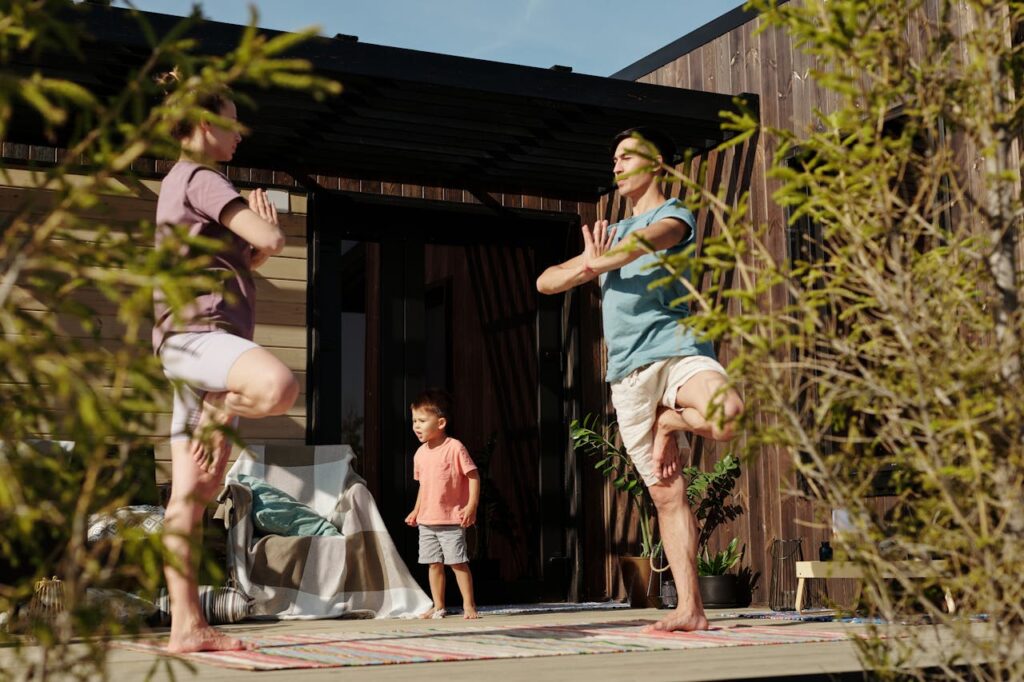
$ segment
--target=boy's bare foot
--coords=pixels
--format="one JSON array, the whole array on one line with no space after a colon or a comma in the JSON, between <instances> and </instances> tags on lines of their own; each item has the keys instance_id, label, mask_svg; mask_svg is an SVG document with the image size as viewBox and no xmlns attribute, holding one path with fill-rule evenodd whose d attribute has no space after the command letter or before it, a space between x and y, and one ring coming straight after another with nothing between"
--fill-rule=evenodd
<instances>
[{"instance_id":1,"label":"boy's bare foot","mask_svg":"<svg viewBox=\"0 0 1024 682\"><path fill-rule=\"evenodd\" d=\"M176 634L172 632L167 647L168 652L178 654L205 651L221 651L244 650L252 648L250 645L238 639L222 633L207 625L207 626L192 630L182 634Z\"/></svg>"},{"instance_id":2,"label":"boy's bare foot","mask_svg":"<svg viewBox=\"0 0 1024 682\"><path fill-rule=\"evenodd\" d=\"M207 393L203 401L202 411L189 442L189 453L200 468L208 473L215 472L226 463L231 451L231 444L219 427L229 423L233 416L223 407L227 393Z\"/></svg>"},{"instance_id":3,"label":"boy's bare foot","mask_svg":"<svg viewBox=\"0 0 1024 682\"><path fill-rule=\"evenodd\" d=\"M464 607L463 612L463 619L479 619L480 617L475 607Z\"/></svg>"},{"instance_id":4,"label":"boy's bare foot","mask_svg":"<svg viewBox=\"0 0 1024 682\"><path fill-rule=\"evenodd\" d=\"M440 619L447 616L447 610L443 607L432 607L418 616L421 619Z\"/></svg>"},{"instance_id":5,"label":"boy's bare foot","mask_svg":"<svg viewBox=\"0 0 1024 682\"><path fill-rule=\"evenodd\" d=\"M661 632L709 630L710 624L702 611L684 611L677 608L656 623L643 628L643 632L650 633Z\"/></svg>"}]
</instances>

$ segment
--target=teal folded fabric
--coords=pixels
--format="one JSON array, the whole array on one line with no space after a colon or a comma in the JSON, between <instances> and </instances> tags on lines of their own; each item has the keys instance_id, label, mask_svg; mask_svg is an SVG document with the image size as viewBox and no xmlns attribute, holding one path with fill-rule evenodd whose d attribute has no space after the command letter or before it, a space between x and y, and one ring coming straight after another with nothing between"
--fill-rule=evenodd
<instances>
[{"instance_id":1,"label":"teal folded fabric","mask_svg":"<svg viewBox=\"0 0 1024 682\"><path fill-rule=\"evenodd\" d=\"M262 533L289 536L339 536L342 534L331 523L319 515L310 507L301 503L286 493L270 485L261 479L248 475L239 475L238 480L252 491L253 497L252 514L255 527Z\"/></svg>"}]
</instances>

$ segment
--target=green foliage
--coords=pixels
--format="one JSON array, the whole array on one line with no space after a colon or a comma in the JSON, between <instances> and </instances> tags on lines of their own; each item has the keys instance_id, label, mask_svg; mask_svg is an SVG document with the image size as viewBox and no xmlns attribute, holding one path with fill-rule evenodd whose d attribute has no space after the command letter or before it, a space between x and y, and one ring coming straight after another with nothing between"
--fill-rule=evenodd
<instances>
[{"instance_id":1,"label":"green foliage","mask_svg":"<svg viewBox=\"0 0 1024 682\"><path fill-rule=\"evenodd\" d=\"M865 663L886 678L917 674L903 666L927 647L946 679L998 680L1024 678L1024 590L1019 571L1024 562L1024 423L1020 245L1022 207L1020 157L1016 149L1024 123L1020 89L1024 82L1024 45L1017 41L1024 3L971 0L811 0L787 3L753 0L763 27L808 56L807 89L824 106L806 128L784 131L733 120L773 158L768 180L774 203L785 208L798 246L791 258L782 253L776 209L752 219L746 195L732 205L704 183L704 171L671 174L688 189L689 202L716 226L700 251L665 259L664 264L709 286L691 287L687 302L695 313L689 321L699 335L730 344L730 372L740 383L747 406L737 453L748 456L784 452L803 481L788 485L826 523L831 508L848 508L855 527L837 539L837 552L860 565L866 576L864 598L871 615L893 624L920 617L938 625L944 646L929 646L934 629L872 626L872 637L856 640ZM947 562L923 580L888 579L896 560L933 558ZM929 596L939 584L953 590L959 614L950 616ZM891 495L884 506L867 497L886 471ZM988 625L969 622L975 614L986 614Z\"/></svg>"},{"instance_id":2,"label":"green foliage","mask_svg":"<svg viewBox=\"0 0 1024 682\"><path fill-rule=\"evenodd\" d=\"M660 556L661 542L655 542L654 521L656 517L654 505L646 486L625 450L617 444L616 427L614 422L605 429L600 428L600 417L588 413L581 422L574 419L570 426L570 434L575 449L597 459L593 466L610 479L616 489L626 492L639 517L642 557ZM698 556L707 555L707 545L715 530L723 523L737 518L742 512L742 507L729 501L740 471L739 461L729 453L718 460L712 470L706 472L694 466L683 467L681 474L687 482L686 495L699 527Z\"/></svg>"},{"instance_id":3,"label":"green foliage","mask_svg":"<svg viewBox=\"0 0 1024 682\"><path fill-rule=\"evenodd\" d=\"M655 516L654 504L641 477L624 449L615 443L615 423L609 425L606 434L600 425L599 415L587 414L582 421L573 420L570 426L570 435L575 449L597 459L593 467L610 479L615 488L628 494L631 503L638 514L641 539L641 557L656 557L661 555L661 542L655 542L653 524Z\"/></svg>"},{"instance_id":4,"label":"green foliage","mask_svg":"<svg viewBox=\"0 0 1024 682\"><path fill-rule=\"evenodd\" d=\"M722 524L733 520L743 513L742 506L730 502L736 482L741 473L739 461L732 454L725 454L715 464L711 471L706 472L696 467L690 466L683 468L682 474L688 482L686 491L688 500L700 528L698 543L698 554L703 555L707 554L707 545L715 530Z\"/></svg>"},{"instance_id":5,"label":"green foliage","mask_svg":"<svg viewBox=\"0 0 1024 682\"><path fill-rule=\"evenodd\" d=\"M140 487L154 487L150 435L170 389L152 352L149 331L154 287L161 287L177 308L198 292L219 287L218 279L202 273L214 244L179 233L158 249L153 248L154 227L148 220L129 226L109 213L105 197L127 194L133 162L143 157L176 158L178 151L168 132L176 120L209 117L196 103L197 95L227 87L290 87L319 97L339 91L339 86L311 74L308 64L286 58L287 47L312 33L269 40L250 30L235 51L223 56L200 56L183 33L196 16L168 36L157 38L139 15L153 47L118 95L101 99L82 86L36 72L23 73L5 66L14 56L55 50L80 56L71 2L52 0L13 0L3 3L0 26L0 139L7 139L12 118L38 121L44 130L66 138L68 151L55 166L17 172L0 165L0 183L28 187L19 206L5 205L0 221L0 420L0 582L0 610L11 623L31 596L37 579L57 575L64 582L66 610L58 619L31 624L33 634L48 650L29 675L42 680L48 670L75 670L82 678L104 673L104 637L138 627L138 623L122 623L84 599L88 588L117 583L154 593L159 583L164 550L161 539L131 531L98 548L84 543L88 515L112 510L139 498ZM186 85L164 100L153 76L176 65ZM51 438L74 442L69 452L38 440ZM89 636L83 648L67 647L72 635ZM186 260L178 254L186 242L197 255ZM18 674L16 667L0 671L0 679ZM0 642L11 636L0 629Z\"/></svg>"},{"instance_id":6,"label":"green foliage","mask_svg":"<svg viewBox=\"0 0 1024 682\"><path fill-rule=\"evenodd\" d=\"M742 553L738 548L738 538L733 538L725 549L711 555L705 546L702 553L697 557L697 570L699 576L719 576L727 574L729 570L739 562Z\"/></svg>"}]
</instances>

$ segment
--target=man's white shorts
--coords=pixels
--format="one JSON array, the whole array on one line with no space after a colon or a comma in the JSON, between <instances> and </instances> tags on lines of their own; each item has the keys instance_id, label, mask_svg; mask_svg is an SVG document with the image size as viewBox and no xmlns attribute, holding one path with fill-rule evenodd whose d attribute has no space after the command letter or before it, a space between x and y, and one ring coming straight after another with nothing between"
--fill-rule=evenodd
<instances>
[{"instance_id":1,"label":"man's white shorts","mask_svg":"<svg viewBox=\"0 0 1024 682\"><path fill-rule=\"evenodd\" d=\"M698 355L670 358L641 367L622 379L611 384L611 396L623 445L647 486L657 484L661 478L655 471L653 463L654 428L658 406L663 405L671 409L676 409L676 392L691 378L701 371L714 371L726 376L726 370L713 358Z\"/></svg>"}]
</instances>

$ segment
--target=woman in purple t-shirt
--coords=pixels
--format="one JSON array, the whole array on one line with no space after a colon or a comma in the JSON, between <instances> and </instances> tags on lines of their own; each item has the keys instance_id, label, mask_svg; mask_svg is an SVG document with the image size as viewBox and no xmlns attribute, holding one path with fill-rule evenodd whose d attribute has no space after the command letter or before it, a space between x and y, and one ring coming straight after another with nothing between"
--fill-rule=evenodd
<instances>
[{"instance_id":1,"label":"woman in purple t-shirt","mask_svg":"<svg viewBox=\"0 0 1024 682\"><path fill-rule=\"evenodd\" d=\"M160 291L155 294L154 348L168 377L175 382L171 431L172 489L165 516L165 546L176 561L165 566L171 612L170 652L245 648L242 642L210 628L200 606L192 552L202 513L221 487L232 444L218 428L236 423L238 417L255 418L284 414L296 400L300 388L292 372L276 357L253 342L255 291L252 272L271 256L281 252L286 242L274 207L262 189L253 190L246 202L225 176L211 166L230 161L242 136L209 120L177 122L171 134L181 142L181 157L162 182L157 207L157 244L168 236L173 225L187 225L191 234L220 240L223 245L208 268L226 276L222 292L205 292L174 314ZM225 119L237 120L236 104L224 93L198 97L199 106Z\"/></svg>"}]
</instances>

